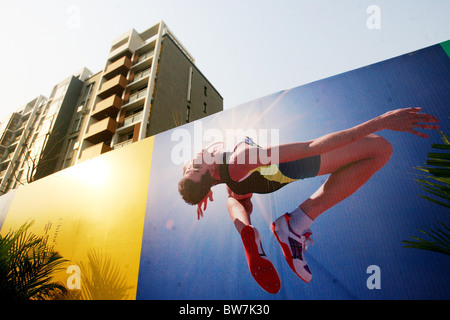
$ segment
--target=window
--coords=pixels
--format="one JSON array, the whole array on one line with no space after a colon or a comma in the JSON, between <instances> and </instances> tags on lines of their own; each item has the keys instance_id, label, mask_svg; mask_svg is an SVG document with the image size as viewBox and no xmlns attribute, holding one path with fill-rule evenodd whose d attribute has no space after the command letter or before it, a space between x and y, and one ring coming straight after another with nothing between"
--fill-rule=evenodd
<instances>
[{"instance_id":1,"label":"window","mask_svg":"<svg viewBox=\"0 0 450 320\"><path fill-rule=\"evenodd\" d=\"M204 96L207 96L207 88L208 87L204 86Z\"/></svg>"},{"instance_id":2,"label":"window","mask_svg":"<svg viewBox=\"0 0 450 320\"><path fill-rule=\"evenodd\" d=\"M84 117L85 116L79 115L78 114L76 119L75 119L72 131L72 133L78 132L80 130Z\"/></svg>"},{"instance_id":3,"label":"window","mask_svg":"<svg viewBox=\"0 0 450 320\"><path fill-rule=\"evenodd\" d=\"M206 113L207 111L207 105L205 101L203 108L203 112Z\"/></svg>"},{"instance_id":4,"label":"window","mask_svg":"<svg viewBox=\"0 0 450 320\"><path fill-rule=\"evenodd\" d=\"M89 95L90 88L91 90L92 83L91 83L87 85L84 89L82 96L83 100L84 99Z\"/></svg>"},{"instance_id":5,"label":"window","mask_svg":"<svg viewBox=\"0 0 450 320\"><path fill-rule=\"evenodd\" d=\"M83 101L84 99L87 103L88 102L91 96L92 91L94 84L95 83L91 83L87 85L84 92L83 97Z\"/></svg>"},{"instance_id":6,"label":"window","mask_svg":"<svg viewBox=\"0 0 450 320\"><path fill-rule=\"evenodd\" d=\"M186 114L186 122L189 122L190 118L190 107L188 104Z\"/></svg>"}]
</instances>

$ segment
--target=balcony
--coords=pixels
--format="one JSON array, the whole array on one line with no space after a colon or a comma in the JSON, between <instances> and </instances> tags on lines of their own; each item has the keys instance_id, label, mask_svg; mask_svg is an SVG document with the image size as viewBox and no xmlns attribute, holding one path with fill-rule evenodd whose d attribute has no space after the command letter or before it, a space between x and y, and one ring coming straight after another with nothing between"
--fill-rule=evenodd
<instances>
[{"instance_id":1,"label":"balcony","mask_svg":"<svg viewBox=\"0 0 450 320\"><path fill-rule=\"evenodd\" d=\"M129 103L139 100L147 96L147 92L148 92L147 88L131 95L130 96L128 102Z\"/></svg>"},{"instance_id":2,"label":"balcony","mask_svg":"<svg viewBox=\"0 0 450 320\"><path fill-rule=\"evenodd\" d=\"M149 81L145 79L150 75L151 69L151 67L149 67L136 73L134 75L131 80L131 82L129 85L130 89L131 88L142 85L142 83L145 83Z\"/></svg>"},{"instance_id":3,"label":"balcony","mask_svg":"<svg viewBox=\"0 0 450 320\"><path fill-rule=\"evenodd\" d=\"M125 118L123 121L123 123L119 122L117 132L122 131L126 128L127 128L136 123L141 121L143 117L143 112L141 111Z\"/></svg>"},{"instance_id":4,"label":"balcony","mask_svg":"<svg viewBox=\"0 0 450 320\"><path fill-rule=\"evenodd\" d=\"M106 69L104 73L104 76L106 79L110 79L118 75L121 75L126 76L131 67L132 62L131 61L127 56L125 56L110 64Z\"/></svg>"},{"instance_id":5,"label":"balcony","mask_svg":"<svg viewBox=\"0 0 450 320\"><path fill-rule=\"evenodd\" d=\"M101 87L99 91L98 96L104 99L110 96L115 94L121 96L121 95L127 84L127 82L126 78L122 75L118 75L116 76L110 80L106 81Z\"/></svg>"},{"instance_id":6,"label":"balcony","mask_svg":"<svg viewBox=\"0 0 450 320\"><path fill-rule=\"evenodd\" d=\"M141 120L142 118L143 112L138 112L140 113L137 113L124 119L124 126L127 126L132 124L136 122Z\"/></svg>"},{"instance_id":7,"label":"balcony","mask_svg":"<svg viewBox=\"0 0 450 320\"><path fill-rule=\"evenodd\" d=\"M138 63L142 62L154 56L154 50L149 50L149 51L142 53L138 58L137 64Z\"/></svg>"},{"instance_id":8,"label":"balcony","mask_svg":"<svg viewBox=\"0 0 450 320\"><path fill-rule=\"evenodd\" d=\"M90 125L84 139L89 142L95 144L111 140L112 137L116 131L117 123L114 119L108 117L100 121Z\"/></svg>"},{"instance_id":9,"label":"balcony","mask_svg":"<svg viewBox=\"0 0 450 320\"><path fill-rule=\"evenodd\" d=\"M119 56L128 56L129 58L132 56L132 52L131 52L129 47L129 43L127 39L125 39L121 41L112 46L111 50L108 56L109 61L110 60L114 59Z\"/></svg>"},{"instance_id":10,"label":"balcony","mask_svg":"<svg viewBox=\"0 0 450 320\"><path fill-rule=\"evenodd\" d=\"M115 118L117 115L122 105L122 100L119 96L115 95L112 95L106 99L96 104L95 108L92 112L92 117L93 117L98 120L101 120L107 117Z\"/></svg>"},{"instance_id":11,"label":"balcony","mask_svg":"<svg viewBox=\"0 0 450 320\"><path fill-rule=\"evenodd\" d=\"M113 147L114 150L121 148L133 143L133 139L131 139L115 144Z\"/></svg>"},{"instance_id":12,"label":"balcony","mask_svg":"<svg viewBox=\"0 0 450 320\"><path fill-rule=\"evenodd\" d=\"M82 151L79 161L81 162L95 157L112 150L111 147L103 142L97 144Z\"/></svg>"}]
</instances>

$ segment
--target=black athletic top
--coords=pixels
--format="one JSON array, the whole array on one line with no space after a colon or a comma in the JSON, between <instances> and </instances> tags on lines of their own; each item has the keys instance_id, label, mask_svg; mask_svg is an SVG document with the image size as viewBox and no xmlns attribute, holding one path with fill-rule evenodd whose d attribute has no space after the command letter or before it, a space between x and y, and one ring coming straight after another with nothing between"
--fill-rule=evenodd
<instances>
[{"instance_id":1,"label":"black athletic top","mask_svg":"<svg viewBox=\"0 0 450 320\"><path fill-rule=\"evenodd\" d=\"M236 194L243 195L250 193L257 193L264 194L276 191L290 183L297 180L316 176L320 167L320 156L314 156L289 162L265 166L255 169L244 178L239 181L234 181L230 176L228 166L230 157L233 152L226 152L223 156L223 163L219 165L220 180L225 182L230 189ZM260 170L263 168L267 170Z\"/></svg>"},{"instance_id":2,"label":"black athletic top","mask_svg":"<svg viewBox=\"0 0 450 320\"><path fill-rule=\"evenodd\" d=\"M219 169L220 177L221 181L225 182L230 189L235 193L240 195L244 195L250 193L270 193L275 191L279 189L288 184L289 183L281 183L277 181L268 180L262 175L260 171L254 171L248 176L244 179L238 182L234 181L230 176L228 168L229 159L232 153L228 152L223 154L223 163L219 165Z\"/></svg>"}]
</instances>

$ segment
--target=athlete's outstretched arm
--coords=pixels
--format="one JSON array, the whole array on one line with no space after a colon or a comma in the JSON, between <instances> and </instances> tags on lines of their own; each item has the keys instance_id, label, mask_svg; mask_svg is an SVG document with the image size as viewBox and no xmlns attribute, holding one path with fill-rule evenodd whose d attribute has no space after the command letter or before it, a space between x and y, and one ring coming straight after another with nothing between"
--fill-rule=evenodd
<instances>
[{"instance_id":1,"label":"athlete's outstretched arm","mask_svg":"<svg viewBox=\"0 0 450 320\"><path fill-rule=\"evenodd\" d=\"M407 108L394 110L349 129L325 135L321 137L308 142L305 149L306 156L321 154L331 151L359 140L373 133L387 129L387 130L407 132L426 138L429 136L417 130L414 128L431 129L439 129L439 125L431 125L427 123L437 123L438 119L431 115L419 113L422 108Z\"/></svg>"},{"instance_id":2,"label":"athlete's outstretched arm","mask_svg":"<svg viewBox=\"0 0 450 320\"><path fill-rule=\"evenodd\" d=\"M421 108L407 108L391 111L354 127L325 135L307 142L302 142L285 144L263 148L256 160L256 163L246 165L246 168L241 171L248 172L254 168L269 164L267 159L277 159L273 155L278 155L278 159L276 162L281 163L300 159L329 152L342 147L359 140L373 133L387 129L388 130L407 132L423 137L428 137L428 135L418 131L414 128L431 129L439 129L438 125L427 124L430 123L437 123L438 119L431 115L420 113ZM242 157L241 159L249 159L251 155L247 154L246 158ZM254 152L248 149L243 152ZM237 159L240 159L238 154Z\"/></svg>"}]
</instances>

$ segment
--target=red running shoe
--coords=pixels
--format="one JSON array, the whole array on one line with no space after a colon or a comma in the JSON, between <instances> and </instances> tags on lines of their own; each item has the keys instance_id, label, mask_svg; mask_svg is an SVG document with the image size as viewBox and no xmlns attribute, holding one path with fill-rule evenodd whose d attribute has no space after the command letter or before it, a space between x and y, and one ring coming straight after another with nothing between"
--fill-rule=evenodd
<instances>
[{"instance_id":1,"label":"red running shoe","mask_svg":"<svg viewBox=\"0 0 450 320\"><path fill-rule=\"evenodd\" d=\"M258 230L252 226L245 226L241 232L241 237L243 242L249 269L253 277L263 290L264 289L267 293L275 294L279 292L281 284L278 274L274 266L267 258L263 250Z\"/></svg>"}]
</instances>

